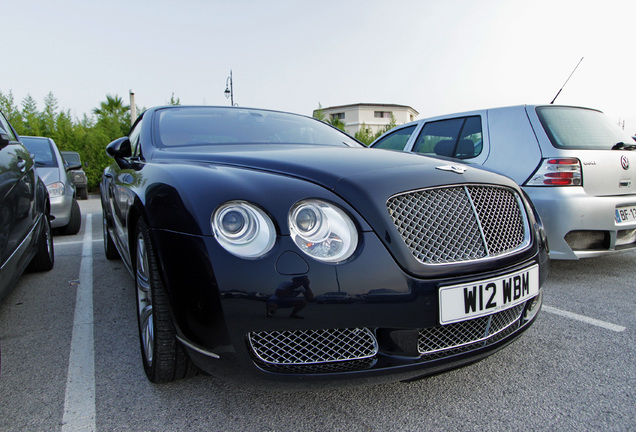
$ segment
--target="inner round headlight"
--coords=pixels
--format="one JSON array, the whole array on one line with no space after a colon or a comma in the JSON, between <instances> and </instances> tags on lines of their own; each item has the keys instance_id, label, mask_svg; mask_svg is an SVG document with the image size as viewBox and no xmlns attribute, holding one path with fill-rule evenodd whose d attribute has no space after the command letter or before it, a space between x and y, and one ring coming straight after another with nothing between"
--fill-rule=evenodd
<instances>
[{"instance_id":1,"label":"inner round headlight","mask_svg":"<svg viewBox=\"0 0 636 432\"><path fill-rule=\"evenodd\" d=\"M242 201L232 201L223 204L217 208L212 216L211 221L214 234L218 242L229 252L241 258L253 259L261 257L271 250L275 243L276 231L273 223L263 210L253 204Z\"/></svg>"},{"instance_id":2,"label":"inner round headlight","mask_svg":"<svg viewBox=\"0 0 636 432\"><path fill-rule=\"evenodd\" d=\"M305 200L297 203L291 210L288 217L291 236L298 247L306 254L320 261L334 263L344 261L352 255L357 247L358 239L357 229L349 216L341 209L333 204L319 200Z\"/></svg>"}]
</instances>

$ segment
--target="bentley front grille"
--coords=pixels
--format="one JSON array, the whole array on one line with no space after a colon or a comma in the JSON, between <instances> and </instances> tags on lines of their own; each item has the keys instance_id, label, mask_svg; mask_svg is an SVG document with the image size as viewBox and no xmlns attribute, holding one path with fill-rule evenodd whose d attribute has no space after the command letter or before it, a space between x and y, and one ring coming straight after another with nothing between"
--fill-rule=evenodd
<instances>
[{"instance_id":1,"label":"bentley front grille","mask_svg":"<svg viewBox=\"0 0 636 432\"><path fill-rule=\"evenodd\" d=\"M487 345L496 342L518 328L525 303L523 303L508 309L486 316L460 322L423 329L419 330L418 345L419 354L428 355L440 354L439 357L452 354L446 350L455 350L459 352L475 348L475 344Z\"/></svg>"},{"instance_id":2,"label":"bentley front grille","mask_svg":"<svg viewBox=\"0 0 636 432\"><path fill-rule=\"evenodd\" d=\"M529 226L523 204L514 190L498 186L468 185L413 191L393 196L387 202L388 211L398 231L416 259L425 264L440 264L470 261L507 254L524 248L530 244Z\"/></svg>"},{"instance_id":3,"label":"bentley front grille","mask_svg":"<svg viewBox=\"0 0 636 432\"><path fill-rule=\"evenodd\" d=\"M329 329L313 330L252 332L248 334L249 345L258 362L268 370L300 373L325 372L335 370L359 369L361 364L369 366L369 361L378 353L378 344L372 331L366 328L352 328L350 329Z\"/></svg>"}]
</instances>

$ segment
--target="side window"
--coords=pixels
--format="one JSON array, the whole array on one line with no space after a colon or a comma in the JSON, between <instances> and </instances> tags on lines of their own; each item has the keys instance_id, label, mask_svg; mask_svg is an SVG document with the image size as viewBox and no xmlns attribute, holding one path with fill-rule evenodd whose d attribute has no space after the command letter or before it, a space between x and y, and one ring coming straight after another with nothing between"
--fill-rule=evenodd
<instances>
[{"instance_id":1,"label":"side window","mask_svg":"<svg viewBox=\"0 0 636 432\"><path fill-rule=\"evenodd\" d=\"M13 141L17 141L17 138L13 130L6 119L3 114L0 113L0 127L2 127L8 135L10 140Z\"/></svg>"},{"instance_id":2,"label":"side window","mask_svg":"<svg viewBox=\"0 0 636 432\"><path fill-rule=\"evenodd\" d=\"M386 136L374 144L373 148L385 149L394 150L403 150L408 140L415 129L416 125L406 127L398 130Z\"/></svg>"},{"instance_id":3,"label":"side window","mask_svg":"<svg viewBox=\"0 0 636 432\"><path fill-rule=\"evenodd\" d=\"M482 139L481 116L471 116L451 119L427 123L424 127L414 147L413 151L419 153L433 155L452 157L460 159L470 159L480 155L482 148Z\"/></svg>"}]
</instances>

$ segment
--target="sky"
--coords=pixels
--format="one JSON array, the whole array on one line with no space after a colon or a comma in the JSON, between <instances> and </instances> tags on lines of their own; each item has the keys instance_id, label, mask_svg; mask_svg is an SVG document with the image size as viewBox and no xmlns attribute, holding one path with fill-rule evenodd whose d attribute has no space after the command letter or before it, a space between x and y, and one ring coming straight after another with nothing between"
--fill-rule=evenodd
<instances>
[{"instance_id":1,"label":"sky","mask_svg":"<svg viewBox=\"0 0 636 432\"><path fill-rule=\"evenodd\" d=\"M311 115L315 108L358 103L381 103L407 105L421 113L418 118L491 107L550 102L583 58L555 103L599 108L628 132L636 135L636 1L632 0L383 0L302 1L298 0L2 0L3 60L0 70L0 91L5 95L11 92L18 105L30 94L42 110L46 94L53 93L60 109L80 119L112 94L129 103L129 90L135 91L136 105L145 108L169 103L172 94L183 104L230 105L223 92L231 69L233 78L234 102L241 106L274 109Z\"/></svg>"}]
</instances>

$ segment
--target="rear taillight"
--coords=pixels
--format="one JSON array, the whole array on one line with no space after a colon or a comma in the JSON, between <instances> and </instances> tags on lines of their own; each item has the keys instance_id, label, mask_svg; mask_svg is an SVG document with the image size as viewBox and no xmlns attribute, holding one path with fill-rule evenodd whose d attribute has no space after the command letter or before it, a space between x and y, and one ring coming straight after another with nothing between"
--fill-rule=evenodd
<instances>
[{"instance_id":1,"label":"rear taillight","mask_svg":"<svg viewBox=\"0 0 636 432\"><path fill-rule=\"evenodd\" d=\"M525 184L527 186L583 186L580 161L576 158L549 158L543 160L540 166Z\"/></svg>"}]
</instances>

